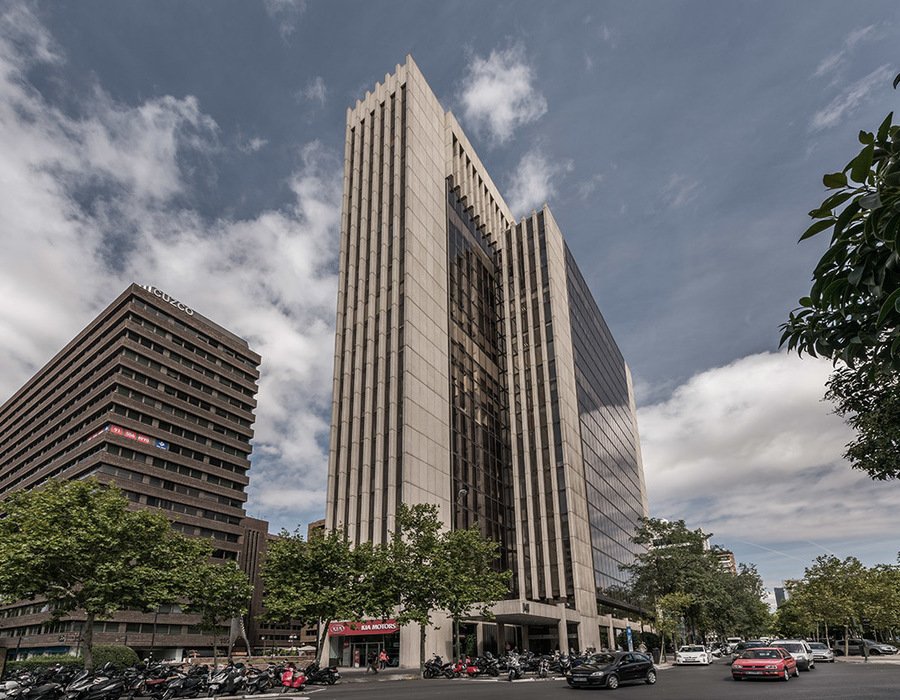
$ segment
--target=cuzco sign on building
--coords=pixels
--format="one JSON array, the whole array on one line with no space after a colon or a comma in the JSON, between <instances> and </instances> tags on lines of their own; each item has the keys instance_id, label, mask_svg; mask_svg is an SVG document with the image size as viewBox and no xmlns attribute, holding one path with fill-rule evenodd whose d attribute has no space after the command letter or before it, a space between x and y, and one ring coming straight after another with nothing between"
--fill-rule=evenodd
<instances>
[{"instance_id":1,"label":"cuzco sign on building","mask_svg":"<svg viewBox=\"0 0 900 700\"><path fill-rule=\"evenodd\" d=\"M172 305L188 315L193 316L195 311L176 299L172 297L165 292L151 285L137 285L139 286L155 296Z\"/></svg>"}]
</instances>

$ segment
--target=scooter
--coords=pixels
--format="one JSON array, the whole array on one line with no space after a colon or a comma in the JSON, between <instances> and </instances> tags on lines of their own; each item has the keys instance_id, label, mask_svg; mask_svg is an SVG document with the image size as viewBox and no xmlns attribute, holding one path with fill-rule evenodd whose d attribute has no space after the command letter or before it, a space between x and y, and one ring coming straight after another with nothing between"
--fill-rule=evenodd
<instances>
[{"instance_id":1,"label":"scooter","mask_svg":"<svg viewBox=\"0 0 900 700\"><path fill-rule=\"evenodd\" d=\"M289 667L284 669L281 675L281 692L286 693L295 690L304 690L307 680L305 674L299 669Z\"/></svg>"},{"instance_id":2,"label":"scooter","mask_svg":"<svg viewBox=\"0 0 900 700\"><path fill-rule=\"evenodd\" d=\"M510 653L507 658L507 679L511 682L514 680L524 677L524 670L523 670L519 655L515 653Z\"/></svg>"},{"instance_id":3,"label":"scooter","mask_svg":"<svg viewBox=\"0 0 900 700\"><path fill-rule=\"evenodd\" d=\"M229 664L217 673L213 674L208 686L207 695L210 697L221 694L232 695L238 695L242 693L246 683L246 677L242 668Z\"/></svg>"}]
</instances>

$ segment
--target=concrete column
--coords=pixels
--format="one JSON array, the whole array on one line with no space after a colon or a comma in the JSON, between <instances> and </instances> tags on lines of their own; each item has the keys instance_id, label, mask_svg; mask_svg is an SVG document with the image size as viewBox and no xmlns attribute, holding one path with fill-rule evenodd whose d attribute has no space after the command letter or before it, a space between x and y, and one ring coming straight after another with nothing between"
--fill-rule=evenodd
<instances>
[{"instance_id":1,"label":"concrete column","mask_svg":"<svg viewBox=\"0 0 900 700\"><path fill-rule=\"evenodd\" d=\"M561 654L568 654L569 650L568 645L567 621L564 615L562 618L558 620L558 645Z\"/></svg>"}]
</instances>

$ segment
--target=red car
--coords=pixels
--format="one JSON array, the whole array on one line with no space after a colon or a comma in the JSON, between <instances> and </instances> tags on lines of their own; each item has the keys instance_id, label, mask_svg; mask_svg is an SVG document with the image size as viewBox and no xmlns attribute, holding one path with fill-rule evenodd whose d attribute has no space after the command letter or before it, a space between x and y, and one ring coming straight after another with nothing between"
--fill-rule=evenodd
<instances>
[{"instance_id":1,"label":"red car","mask_svg":"<svg viewBox=\"0 0 900 700\"><path fill-rule=\"evenodd\" d=\"M799 671L795 660L790 653L781 648L769 647L761 647L747 650L732 662L732 676L735 682L747 678L776 678L788 681L791 676L799 676Z\"/></svg>"}]
</instances>

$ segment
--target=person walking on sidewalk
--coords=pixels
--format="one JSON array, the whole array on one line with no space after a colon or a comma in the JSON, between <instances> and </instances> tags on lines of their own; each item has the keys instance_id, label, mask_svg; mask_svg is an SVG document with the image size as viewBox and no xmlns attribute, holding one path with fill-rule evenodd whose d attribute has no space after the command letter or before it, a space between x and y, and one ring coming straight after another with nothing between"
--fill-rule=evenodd
<instances>
[{"instance_id":1,"label":"person walking on sidewalk","mask_svg":"<svg viewBox=\"0 0 900 700\"><path fill-rule=\"evenodd\" d=\"M379 670L384 670L386 667L389 659L385 649L382 648L379 654L378 659L378 664Z\"/></svg>"},{"instance_id":2,"label":"person walking on sidewalk","mask_svg":"<svg viewBox=\"0 0 900 700\"><path fill-rule=\"evenodd\" d=\"M367 674L371 669L376 675L379 671L377 664L377 660L378 656L374 650L370 650L367 655L367 664L366 672Z\"/></svg>"}]
</instances>

